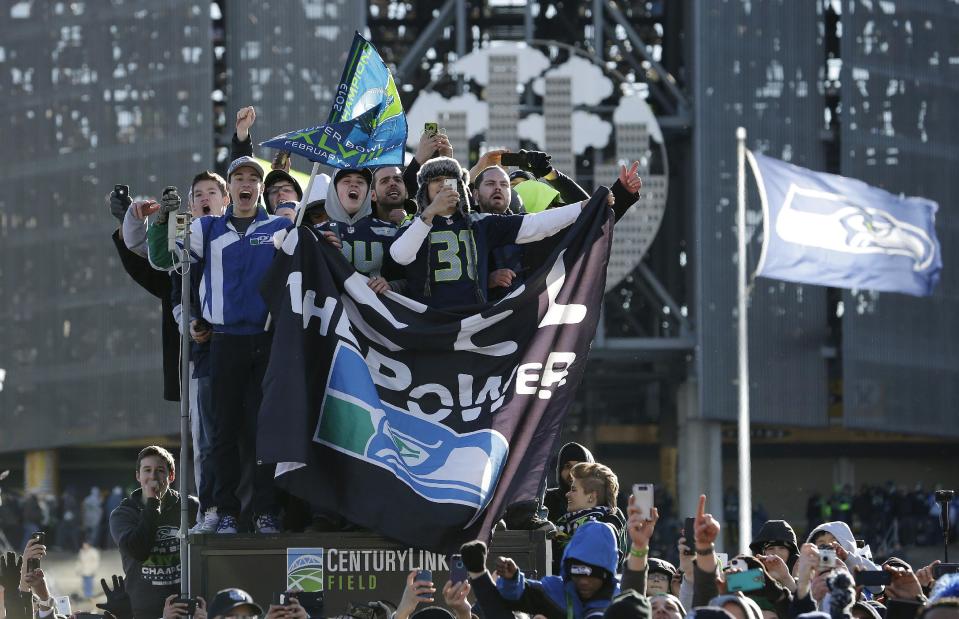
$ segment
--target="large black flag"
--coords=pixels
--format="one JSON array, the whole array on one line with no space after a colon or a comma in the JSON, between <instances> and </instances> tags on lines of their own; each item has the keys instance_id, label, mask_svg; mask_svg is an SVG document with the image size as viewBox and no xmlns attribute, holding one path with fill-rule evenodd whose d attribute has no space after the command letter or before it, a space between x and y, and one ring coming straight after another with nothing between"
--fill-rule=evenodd
<instances>
[{"instance_id":1,"label":"large black flag","mask_svg":"<svg viewBox=\"0 0 959 619\"><path fill-rule=\"evenodd\" d=\"M600 310L610 246L612 222L606 202L607 188L596 191L575 223L554 239L547 261L517 290L496 304L466 308L461 312L435 310L396 294L376 295L335 249L304 226L290 233L262 285L274 320L275 332L258 425L258 457L264 462L277 462L276 484L322 508L342 514L349 521L415 547L445 552L468 540L486 536L507 505L534 498L564 418L582 376Z\"/></svg>"}]
</instances>

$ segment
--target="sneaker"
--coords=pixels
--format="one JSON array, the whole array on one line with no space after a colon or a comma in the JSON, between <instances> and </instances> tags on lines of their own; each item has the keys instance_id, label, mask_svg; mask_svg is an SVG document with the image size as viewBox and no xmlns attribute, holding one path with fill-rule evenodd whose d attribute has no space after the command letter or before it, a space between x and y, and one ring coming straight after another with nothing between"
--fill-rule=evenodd
<instances>
[{"instance_id":1,"label":"sneaker","mask_svg":"<svg viewBox=\"0 0 959 619\"><path fill-rule=\"evenodd\" d=\"M203 512L202 517L195 526L190 529L189 534L211 534L217 532L220 518L217 512L217 508L213 507Z\"/></svg>"},{"instance_id":2,"label":"sneaker","mask_svg":"<svg viewBox=\"0 0 959 619\"><path fill-rule=\"evenodd\" d=\"M305 532L311 533L332 532L342 531L343 525L341 519L323 514L314 514L311 519L311 524L307 527Z\"/></svg>"},{"instance_id":3,"label":"sneaker","mask_svg":"<svg viewBox=\"0 0 959 619\"><path fill-rule=\"evenodd\" d=\"M236 517L229 515L223 515L219 520L216 530L216 534L236 534L238 531L238 526Z\"/></svg>"},{"instance_id":4,"label":"sneaker","mask_svg":"<svg viewBox=\"0 0 959 619\"><path fill-rule=\"evenodd\" d=\"M254 521L256 532L260 534L270 534L279 533L281 529L279 518L272 514L267 513L256 517Z\"/></svg>"}]
</instances>

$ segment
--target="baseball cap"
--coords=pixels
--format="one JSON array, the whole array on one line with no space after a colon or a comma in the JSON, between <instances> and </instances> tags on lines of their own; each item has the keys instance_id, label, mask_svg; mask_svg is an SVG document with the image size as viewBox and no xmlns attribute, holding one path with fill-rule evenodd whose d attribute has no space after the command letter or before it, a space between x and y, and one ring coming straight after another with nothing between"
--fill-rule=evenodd
<instances>
[{"instance_id":1,"label":"baseball cap","mask_svg":"<svg viewBox=\"0 0 959 619\"><path fill-rule=\"evenodd\" d=\"M232 161L228 169L227 179L228 181L234 172L241 167L250 167L257 171L257 172L262 180L265 175L264 169L261 165L255 158L248 156L242 156Z\"/></svg>"},{"instance_id":2,"label":"baseball cap","mask_svg":"<svg viewBox=\"0 0 959 619\"><path fill-rule=\"evenodd\" d=\"M218 591L209 606L207 613L210 619L228 615L235 609L242 606L251 606L256 612L251 614L263 615L263 611L261 607L255 603L251 595L242 589L236 588L230 588Z\"/></svg>"}]
</instances>

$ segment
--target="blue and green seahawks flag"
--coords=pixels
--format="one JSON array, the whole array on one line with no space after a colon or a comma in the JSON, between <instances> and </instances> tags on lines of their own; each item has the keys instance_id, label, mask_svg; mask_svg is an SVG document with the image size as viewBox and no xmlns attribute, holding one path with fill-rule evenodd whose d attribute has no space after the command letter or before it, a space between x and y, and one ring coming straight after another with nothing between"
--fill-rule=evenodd
<instances>
[{"instance_id":1,"label":"blue and green seahawks flag","mask_svg":"<svg viewBox=\"0 0 959 619\"><path fill-rule=\"evenodd\" d=\"M262 146L285 150L316 162L339 168L355 168L385 165L403 165L408 126L402 105L393 77L374 46L356 32L335 96L326 124L290 131L261 143Z\"/></svg>"}]
</instances>

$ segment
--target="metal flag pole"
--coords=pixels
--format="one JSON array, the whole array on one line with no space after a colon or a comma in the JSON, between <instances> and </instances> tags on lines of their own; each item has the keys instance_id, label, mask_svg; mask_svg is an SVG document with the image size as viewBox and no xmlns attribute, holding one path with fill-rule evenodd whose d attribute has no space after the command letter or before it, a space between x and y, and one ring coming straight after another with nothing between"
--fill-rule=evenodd
<instances>
[{"instance_id":1,"label":"metal flag pole","mask_svg":"<svg viewBox=\"0 0 959 619\"><path fill-rule=\"evenodd\" d=\"M179 484L180 502L180 529L178 534L180 543L181 598L190 598L189 539L189 518L188 477L187 470L191 438L190 427L190 362L191 338L190 334L191 306L190 244L192 216L187 208L185 213L177 213L168 225L178 225L178 219L184 219L186 223L180 260L181 270L181 322L180 347L180 431L181 445L179 462L180 480Z\"/></svg>"},{"instance_id":2,"label":"metal flag pole","mask_svg":"<svg viewBox=\"0 0 959 619\"><path fill-rule=\"evenodd\" d=\"M737 255L738 339L738 373L739 403L737 428L739 497L739 552L745 555L750 553L749 546L752 534L750 428L749 396L748 338L747 303L746 210L746 173L745 169L746 131L743 126L736 129L738 174L737 183L737 197L738 201L737 220L738 251Z\"/></svg>"}]
</instances>

